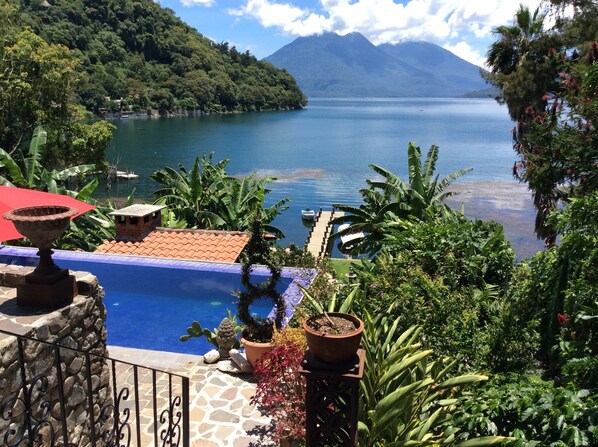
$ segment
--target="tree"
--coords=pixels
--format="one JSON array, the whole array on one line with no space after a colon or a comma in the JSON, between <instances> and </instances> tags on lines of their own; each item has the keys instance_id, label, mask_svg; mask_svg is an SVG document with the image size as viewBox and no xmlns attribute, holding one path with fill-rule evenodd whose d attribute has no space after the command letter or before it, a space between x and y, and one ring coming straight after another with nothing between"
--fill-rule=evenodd
<instances>
[{"instance_id":1,"label":"tree","mask_svg":"<svg viewBox=\"0 0 598 447\"><path fill-rule=\"evenodd\" d=\"M47 132L47 140L37 162L49 171L83 163L98 163L104 161L104 150L111 137L113 127L105 122L97 122L91 125L80 122L81 118L76 106L74 92L78 78L79 60L78 55L63 45L49 44L29 29L22 29L19 16L9 0L0 0L0 14L3 33L0 39L0 145L10 156L26 148L35 128L41 125ZM0 170L0 175L6 175L6 170Z\"/></svg>"},{"instance_id":2,"label":"tree","mask_svg":"<svg viewBox=\"0 0 598 447\"><path fill-rule=\"evenodd\" d=\"M76 70L79 77L86 79L82 88L76 91L79 101L94 112L107 106L101 103L105 95L114 98L126 97L131 83L142 83L145 87L140 95L135 87L132 105L136 110L146 110L148 97L154 95L152 107L158 108L163 115L175 112L178 107L196 107L188 98L194 97L202 111L237 111L257 109L257 102L264 103L270 108L277 110L304 107L306 99L290 75L227 44L216 45L176 17L172 10L161 7L158 2L129 0L94 2L75 0L61 2L53 0L51 8L40 7L40 1L24 1L0 0L3 4L18 3L20 16L14 16L50 45L59 44L70 49L80 62ZM250 103L247 107L239 103L239 96L244 86L253 85L254 81L267 98L248 98ZM273 86L283 89L284 94L280 96ZM197 82L192 81L196 74L200 77Z\"/></svg>"},{"instance_id":3,"label":"tree","mask_svg":"<svg viewBox=\"0 0 598 447\"><path fill-rule=\"evenodd\" d=\"M154 192L155 202L167 205L171 211L175 213L178 219L183 219L192 227L212 228L216 223L217 217L212 215L211 202L217 199L222 190L223 183L226 177L225 167L229 164L227 159L214 163L212 152L207 156L203 154L195 159L194 165L190 172L180 163L178 171L170 167L166 167L153 173L151 178L162 185L161 189Z\"/></svg>"},{"instance_id":4,"label":"tree","mask_svg":"<svg viewBox=\"0 0 598 447\"><path fill-rule=\"evenodd\" d=\"M596 166L595 119L595 89L592 85L598 50L595 40L598 33L598 26L594 19L598 13L598 5L593 1L552 0L548 11L555 19L555 28L544 30L542 24L545 15L531 14L522 6L517 13L512 27L499 27L495 30L500 37L488 50L488 63L493 69L487 79L502 90L502 101L506 102L512 119L516 122L513 145L519 159L513 167L514 177L527 184L532 192L535 206L537 210L535 230L538 238L545 239L548 246L555 244L557 232L547 224L548 215L556 209L559 202L576 195L591 190Z\"/></svg>"},{"instance_id":5,"label":"tree","mask_svg":"<svg viewBox=\"0 0 598 447\"><path fill-rule=\"evenodd\" d=\"M472 168L461 169L440 180L438 175L434 175L438 156L438 146L432 145L423 164L421 160L421 149L411 141L408 146L408 183L402 180L395 174L377 165L369 165L377 174L383 177L383 181L367 180L368 188L360 190L364 203L358 207L347 205L337 204L333 206L346 214L335 219L333 223L349 223L349 227L332 235L336 238L346 234L365 232L363 240L351 241L355 251L359 252L374 253L378 250L386 232L391 228L400 226L402 220L408 219L425 220L435 216L452 213L449 207L442 201L453 193L446 189L458 178L468 172Z\"/></svg>"},{"instance_id":6,"label":"tree","mask_svg":"<svg viewBox=\"0 0 598 447\"><path fill-rule=\"evenodd\" d=\"M538 9L532 14L527 7L520 5L512 26L499 26L494 31L500 38L490 46L487 55L487 63L491 68L491 72L486 78L501 90L500 102L506 103L511 117L517 124L513 131L514 141L514 148L524 164L526 161L527 153L525 145L521 144L524 134L529 128L533 111L545 109L546 104L545 93L553 88L556 75L556 66L548 56L550 50L555 43L553 38L544 32L544 14L540 14ZM549 244L554 242L555 235L545 224L548 213L557 206L554 190L537 189L531 188L537 213L535 229L538 238L544 238Z\"/></svg>"},{"instance_id":7,"label":"tree","mask_svg":"<svg viewBox=\"0 0 598 447\"><path fill-rule=\"evenodd\" d=\"M75 79L77 62L67 48L59 45L49 45L29 30L13 33L13 38L4 40L0 46L0 146L11 153L28 140L35 126L43 124L47 129L60 126L63 122L72 119L72 89Z\"/></svg>"},{"instance_id":8,"label":"tree","mask_svg":"<svg viewBox=\"0 0 598 447\"><path fill-rule=\"evenodd\" d=\"M215 207L214 216L218 216L217 226L229 230L246 231L252 228L252 222L258 220L263 223L263 229L275 235L279 238L283 238L284 234L277 228L269 224L282 211L287 209L286 203L290 200L285 198L266 208L264 204L266 196L270 191L266 188L266 184L276 180L272 178L257 179L255 173L241 179L229 178L224 193L218 199Z\"/></svg>"},{"instance_id":9,"label":"tree","mask_svg":"<svg viewBox=\"0 0 598 447\"><path fill-rule=\"evenodd\" d=\"M531 107L538 109L544 109L545 102L542 98L544 94L554 83L555 68L547 58L548 52L555 42L544 32L544 23L545 15L540 13L538 8L532 13L525 5L520 5L511 26L500 26L494 29L494 34L498 35L498 40L491 45L487 53L487 63L491 69L491 73L486 77L490 82L501 89L502 96L499 101L506 103L511 117L515 122L524 121L527 115L526 108Z\"/></svg>"}]
</instances>

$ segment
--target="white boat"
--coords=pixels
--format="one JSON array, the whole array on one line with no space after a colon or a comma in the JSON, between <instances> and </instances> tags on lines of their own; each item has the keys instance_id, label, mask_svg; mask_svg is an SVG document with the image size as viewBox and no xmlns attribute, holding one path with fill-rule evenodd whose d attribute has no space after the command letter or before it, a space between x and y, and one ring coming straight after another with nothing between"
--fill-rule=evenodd
<instances>
[{"instance_id":1,"label":"white boat","mask_svg":"<svg viewBox=\"0 0 598 447\"><path fill-rule=\"evenodd\" d=\"M117 180L126 180L124 181L130 180L134 180L138 178L139 176L133 172L125 171L116 171L116 176Z\"/></svg>"},{"instance_id":2,"label":"white boat","mask_svg":"<svg viewBox=\"0 0 598 447\"><path fill-rule=\"evenodd\" d=\"M355 233L351 233L341 236L340 237L341 242L344 247L348 249L350 249L352 244L351 243L351 242L365 237L365 234L362 232L359 232ZM344 230L349 227L349 224L343 224L338 227L338 232L340 232Z\"/></svg>"},{"instance_id":3,"label":"white boat","mask_svg":"<svg viewBox=\"0 0 598 447\"><path fill-rule=\"evenodd\" d=\"M315 211L309 208L306 209L301 211L302 217L302 219L312 221L315 219L316 213Z\"/></svg>"}]
</instances>

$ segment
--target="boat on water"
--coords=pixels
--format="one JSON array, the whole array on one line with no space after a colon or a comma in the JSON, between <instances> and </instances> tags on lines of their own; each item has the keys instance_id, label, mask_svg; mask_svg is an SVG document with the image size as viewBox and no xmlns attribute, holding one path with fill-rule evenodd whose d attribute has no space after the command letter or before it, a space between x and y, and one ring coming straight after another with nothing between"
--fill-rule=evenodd
<instances>
[{"instance_id":1,"label":"boat on water","mask_svg":"<svg viewBox=\"0 0 598 447\"><path fill-rule=\"evenodd\" d=\"M358 232L356 233L351 233L340 236L341 244L345 249L350 250L353 246L352 242L365 237L365 234L362 232ZM338 233L348 228L350 224L343 224L338 227Z\"/></svg>"},{"instance_id":2,"label":"boat on water","mask_svg":"<svg viewBox=\"0 0 598 447\"><path fill-rule=\"evenodd\" d=\"M116 179L119 181L125 181L134 180L138 179L139 176L133 172L125 171L116 171Z\"/></svg>"},{"instance_id":3,"label":"boat on water","mask_svg":"<svg viewBox=\"0 0 598 447\"><path fill-rule=\"evenodd\" d=\"M302 219L310 221L313 221L315 218L316 214L315 210L313 210L309 208L303 210L301 210L302 218Z\"/></svg>"}]
</instances>

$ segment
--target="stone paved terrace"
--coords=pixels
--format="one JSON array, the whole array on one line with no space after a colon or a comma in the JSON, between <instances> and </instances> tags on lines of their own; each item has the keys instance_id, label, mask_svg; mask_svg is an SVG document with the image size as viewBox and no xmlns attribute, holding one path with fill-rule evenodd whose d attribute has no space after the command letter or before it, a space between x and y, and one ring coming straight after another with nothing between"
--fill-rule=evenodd
<instances>
[{"instance_id":1,"label":"stone paved terrace","mask_svg":"<svg viewBox=\"0 0 598 447\"><path fill-rule=\"evenodd\" d=\"M219 446L236 447L263 447L275 445L266 439L259 440L260 427L266 426L270 422L248 403L255 390L255 383L250 375L234 376L218 371L215 365L206 365L200 356L108 346L109 354L112 358L176 373L190 378L190 434L192 447L215 447ZM122 365L118 369L118 377L132 384L132 369ZM148 445L153 445L152 425L147 424L144 439L148 441ZM158 381L159 394L167 395L168 387L166 380ZM146 402L149 413L148 421L151 417L151 405ZM140 383L148 382L149 378L141 376Z\"/></svg>"}]
</instances>

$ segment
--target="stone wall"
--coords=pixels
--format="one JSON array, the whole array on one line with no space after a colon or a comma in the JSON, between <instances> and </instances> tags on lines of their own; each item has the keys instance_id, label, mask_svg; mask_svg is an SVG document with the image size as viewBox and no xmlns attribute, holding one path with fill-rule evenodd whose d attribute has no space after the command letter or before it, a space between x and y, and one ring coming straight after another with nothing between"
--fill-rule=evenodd
<instances>
[{"instance_id":1,"label":"stone wall","mask_svg":"<svg viewBox=\"0 0 598 447\"><path fill-rule=\"evenodd\" d=\"M92 406L98 441L102 430L111 423L110 411L103 419L102 408L111 408L110 370L109 365L103 357L107 356L105 319L106 311L103 302L104 292L93 275L82 272L75 272L79 294L70 305L51 311L16 306L16 285L24 283L24 277L32 268L0 264L0 329L30 338L18 338L0 332L0 445L4 445L6 435L10 446L21 436L28 438L25 408L30 408L30 428L44 437L38 445L64 445L63 426L65 422L69 447L86 447L90 445L91 411ZM42 342L58 344L60 348ZM52 430L56 438L52 442ZM89 388L92 396L90 404Z\"/></svg>"}]
</instances>

